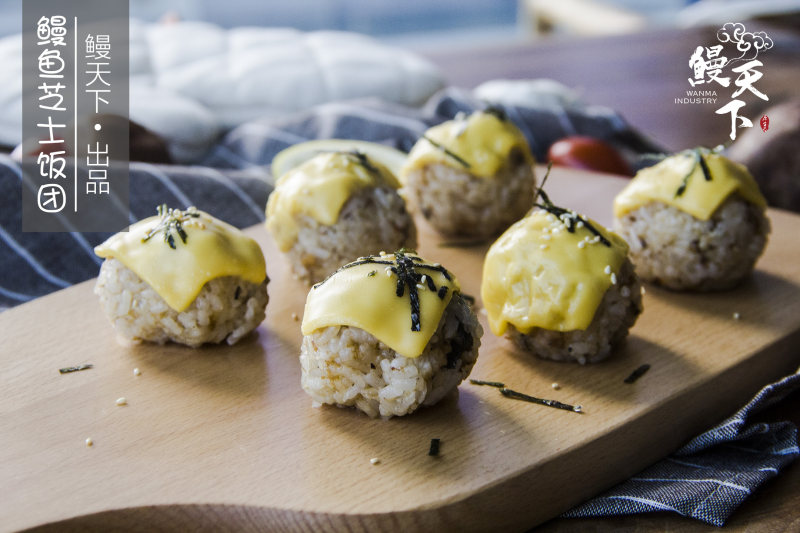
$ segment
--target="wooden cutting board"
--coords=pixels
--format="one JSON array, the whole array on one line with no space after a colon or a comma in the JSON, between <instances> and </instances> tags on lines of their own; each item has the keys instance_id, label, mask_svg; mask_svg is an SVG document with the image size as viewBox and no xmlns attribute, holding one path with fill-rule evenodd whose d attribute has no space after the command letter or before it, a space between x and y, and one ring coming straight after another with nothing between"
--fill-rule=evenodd
<instances>
[{"instance_id":1,"label":"wooden cutting board","mask_svg":"<svg viewBox=\"0 0 800 533\"><path fill-rule=\"evenodd\" d=\"M356 411L330 407L314 408L299 384L299 324L307 289L292 278L263 226L247 230L263 245L271 278L267 319L254 334L234 347L120 346L92 293L92 280L0 314L0 383L0 529L11 531L37 526L60 531L121 528L126 530L307 531L523 530L556 515L665 456L695 434L733 412L765 384L797 369L800 359L800 216L771 210L773 234L754 275L735 291L703 295L673 293L647 286L643 313L625 344L606 362L586 367L543 361L515 351L507 341L493 336L479 312L486 333L472 377L500 381L519 391L583 406L583 415L507 399L495 389L466 383L438 405L402 418L375 421ZM624 180L600 175L555 169L549 183L550 197L608 224L612 197L624 186ZM441 247L437 236L421 225L421 255L448 266L460 279L465 292L477 296L485 246L468 248ZM653 366L636 384L624 384L623 379L644 362ZM93 369L60 376L59 368L84 363L94 363ZM427 456L431 438L441 438L441 456ZM122 396L127 406L114 404Z\"/></svg>"}]
</instances>

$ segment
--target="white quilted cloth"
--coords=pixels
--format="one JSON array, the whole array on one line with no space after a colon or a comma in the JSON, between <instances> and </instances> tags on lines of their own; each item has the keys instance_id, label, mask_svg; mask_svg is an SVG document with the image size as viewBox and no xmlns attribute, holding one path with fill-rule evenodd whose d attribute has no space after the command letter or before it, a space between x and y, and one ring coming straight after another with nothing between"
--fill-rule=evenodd
<instances>
[{"instance_id":1,"label":"white quilted cloth","mask_svg":"<svg viewBox=\"0 0 800 533\"><path fill-rule=\"evenodd\" d=\"M199 158L222 131L254 118L292 112L326 102L370 96L405 105L419 105L444 85L442 76L433 65L415 54L382 44L367 36L344 32L306 32L285 28L238 28L227 30L208 23L188 22L154 25L132 20L130 28L131 118L168 139L173 157L179 162L190 162ZM21 83L0 84L0 143L11 145L21 142ZM6 79L19 80L21 69L21 38L14 36L0 40L0 64L10 74Z\"/></svg>"}]
</instances>

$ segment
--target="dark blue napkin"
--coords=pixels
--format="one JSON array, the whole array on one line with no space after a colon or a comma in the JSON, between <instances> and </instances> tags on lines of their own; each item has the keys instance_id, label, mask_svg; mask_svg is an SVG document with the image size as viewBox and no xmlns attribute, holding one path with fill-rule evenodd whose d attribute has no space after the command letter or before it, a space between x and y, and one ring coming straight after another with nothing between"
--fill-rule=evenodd
<instances>
[{"instance_id":1,"label":"dark blue napkin","mask_svg":"<svg viewBox=\"0 0 800 533\"><path fill-rule=\"evenodd\" d=\"M753 491L800 455L797 443L797 429L791 422L767 423L751 423L752 417L800 388L800 374L794 374L764 388L745 406L732 416L713 428L697 436L673 454L606 492L563 514L570 518L616 516L661 511L671 511L721 527L730 515Z\"/></svg>"}]
</instances>

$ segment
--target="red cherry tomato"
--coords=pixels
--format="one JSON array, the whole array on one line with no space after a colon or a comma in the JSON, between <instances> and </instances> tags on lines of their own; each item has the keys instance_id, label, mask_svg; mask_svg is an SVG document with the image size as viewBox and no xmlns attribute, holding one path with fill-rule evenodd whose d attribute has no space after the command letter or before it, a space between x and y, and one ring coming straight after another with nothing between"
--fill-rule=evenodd
<instances>
[{"instance_id":1,"label":"red cherry tomato","mask_svg":"<svg viewBox=\"0 0 800 533\"><path fill-rule=\"evenodd\" d=\"M632 172L630 167L615 148L603 141L594 138L582 136L572 136L563 138L552 144L548 152L548 160L555 165L622 175L631 176Z\"/></svg>"}]
</instances>

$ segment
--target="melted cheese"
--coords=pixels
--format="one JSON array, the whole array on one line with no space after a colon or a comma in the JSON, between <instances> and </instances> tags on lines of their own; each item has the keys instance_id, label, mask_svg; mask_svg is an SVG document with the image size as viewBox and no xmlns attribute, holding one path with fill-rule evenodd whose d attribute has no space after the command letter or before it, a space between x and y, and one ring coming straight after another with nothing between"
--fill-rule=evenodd
<instances>
[{"instance_id":1,"label":"melted cheese","mask_svg":"<svg viewBox=\"0 0 800 533\"><path fill-rule=\"evenodd\" d=\"M240 230L199 210L200 216L182 223L187 238L185 244L174 231L175 250L164 241L164 232L159 232L145 241L147 234L160 223L160 216L155 216L142 220L131 226L127 232L117 233L95 248L95 253L102 258L115 258L149 284L166 302L171 308L179 312L185 310L195 299L204 285L209 281L224 276L236 276L258 285L267 278L264 256L257 242L243 234Z\"/></svg>"},{"instance_id":2,"label":"melted cheese","mask_svg":"<svg viewBox=\"0 0 800 533\"><path fill-rule=\"evenodd\" d=\"M745 167L718 154L703 154L712 180L708 181L704 177L701 165L697 164L693 154L682 153L667 158L656 165L639 171L624 190L614 200L614 216L620 217L653 201L665 203L685 212L701 220L708 220L722 203L733 193L737 193L745 200L762 208L766 208L766 202L759 190L757 183ZM676 197L676 192L680 188L684 178L692 170L685 190L682 195Z\"/></svg>"},{"instance_id":3,"label":"melted cheese","mask_svg":"<svg viewBox=\"0 0 800 533\"><path fill-rule=\"evenodd\" d=\"M477 112L464 119L458 119L445 122L428 130L426 136L470 164L468 169L450 155L424 138L418 141L409 154L408 159L403 171L403 175L431 164L437 163L447 165L462 170L466 170L475 176L489 178L495 176L501 168L507 165L510 154L515 149L519 151L527 164L532 165L534 160L526 140L518 128L509 120L501 120L491 113Z\"/></svg>"},{"instance_id":4,"label":"melted cheese","mask_svg":"<svg viewBox=\"0 0 800 533\"><path fill-rule=\"evenodd\" d=\"M412 358L421 355L433 334L436 330L454 291L461 291L458 283L451 273L449 282L442 273L431 269L415 267L417 273L431 277L437 289L444 287L449 288L442 298L428 288L427 283L420 283L425 288L417 288L420 302L420 331L412 331L412 325L409 288L405 287L403 296L396 295L398 277L390 272L388 276L386 270L390 265L378 264L363 264L340 269L325 281L313 287L307 297L302 325L302 334L307 335L319 329L330 326L347 326L356 327L366 331L401 355ZM394 261L395 256L391 254L372 258L379 261ZM415 263L431 265L428 261L415 261Z\"/></svg>"},{"instance_id":5,"label":"melted cheese","mask_svg":"<svg viewBox=\"0 0 800 533\"><path fill-rule=\"evenodd\" d=\"M335 224L344 205L353 194L361 189L383 187L397 189L400 185L394 175L383 165L370 159L368 164L375 170L371 170L359 162L359 158L351 153L343 152L321 153L278 178L275 189L268 199L266 210L266 226L273 235L280 250L285 252L293 246L297 238L298 230L297 220L299 216L307 216L326 226Z\"/></svg>"},{"instance_id":6,"label":"melted cheese","mask_svg":"<svg viewBox=\"0 0 800 533\"><path fill-rule=\"evenodd\" d=\"M593 221L588 221L611 243L610 247L603 244L585 227L575 229L574 233L568 232L563 222L545 211L540 209L511 226L490 248L485 259L481 289L483 304L487 311L491 330L497 335L505 333L510 323L523 334L535 327L558 331L582 330L589 326L606 291L611 285L627 255L628 247L624 240Z\"/></svg>"}]
</instances>

